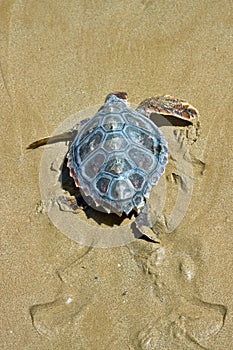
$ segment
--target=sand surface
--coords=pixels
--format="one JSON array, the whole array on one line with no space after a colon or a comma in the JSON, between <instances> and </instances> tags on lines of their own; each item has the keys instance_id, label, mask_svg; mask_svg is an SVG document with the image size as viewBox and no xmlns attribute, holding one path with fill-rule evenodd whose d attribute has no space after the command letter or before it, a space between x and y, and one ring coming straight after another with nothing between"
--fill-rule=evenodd
<instances>
[{"instance_id":1,"label":"sand surface","mask_svg":"<svg viewBox=\"0 0 233 350\"><path fill-rule=\"evenodd\" d=\"M231 2L209 1L87 1L2 1L0 3L0 39L1 167L0 171L1 195L1 327L0 348L6 350L47 350L51 349L104 350L200 349L233 350L233 306L232 287L233 283L232 236L232 100L233 50L232 45L233 27ZM189 146L194 179L189 206L178 227L168 235L161 230L161 245L139 240L111 248L90 248L74 242L56 228L42 208L39 184L40 160L44 149L28 152L25 147L33 141L52 133L60 123L76 112L103 102L107 93L117 90L127 91L131 102L138 103L147 97L157 94L169 94L187 99L198 109L201 115L200 137ZM164 210L164 216L172 205L175 184L169 181L172 164L166 174L168 206ZM156 193L151 196L152 219L156 198ZM84 216L80 222L92 225ZM126 224L119 227L125 232L129 229ZM93 223L93 233L98 225Z\"/></svg>"}]
</instances>

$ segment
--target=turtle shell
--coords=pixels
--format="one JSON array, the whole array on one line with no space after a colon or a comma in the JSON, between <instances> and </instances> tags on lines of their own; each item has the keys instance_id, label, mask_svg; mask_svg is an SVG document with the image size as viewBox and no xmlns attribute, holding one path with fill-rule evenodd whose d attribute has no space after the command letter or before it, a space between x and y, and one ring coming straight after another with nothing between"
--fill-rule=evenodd
<instances>
[{"instance_id":1,"label":"turtle shell","mask_svg":"<svg viewBox=\"0 0 233 350\"><path fill-rule=\"evenodd\" d=\"M136 111L128 107L123 103L110 103L104 105L95 116L80 128L77 135L71 145L68 155L68 166L77 186L81 188L84 197L91 197L97 206L101 207L108 212L115 213L119 215L125 212L127 214L134 209L138 211L145 205L145 197L148 197L152 186L155 185L160 177L164 172L167 161L168 150L167 149L167 143L162 133L154 123Z\"/></svg>"}]
</instances>

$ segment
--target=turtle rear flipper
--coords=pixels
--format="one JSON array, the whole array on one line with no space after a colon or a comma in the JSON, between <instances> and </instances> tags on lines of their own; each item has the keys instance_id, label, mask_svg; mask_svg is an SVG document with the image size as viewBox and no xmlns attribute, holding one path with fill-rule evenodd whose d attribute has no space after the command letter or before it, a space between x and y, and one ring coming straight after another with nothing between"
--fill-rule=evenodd
<instances>
[{"instance_id":1,"label":"turtle rear flipper","mask_svg":"<svg viewBox=\"0 0 233 350\"><path fill-rule=\"evenodd\" d=\"M141 234L142 236L146 236L149 240L154 242L156 243L160 243L160 241L158 238L157 234L153 231L149 215L148 207L146 203L145 204L143 208L136 218L135 220L135 224L137 229Z\"/></svg>"}]
</instances>

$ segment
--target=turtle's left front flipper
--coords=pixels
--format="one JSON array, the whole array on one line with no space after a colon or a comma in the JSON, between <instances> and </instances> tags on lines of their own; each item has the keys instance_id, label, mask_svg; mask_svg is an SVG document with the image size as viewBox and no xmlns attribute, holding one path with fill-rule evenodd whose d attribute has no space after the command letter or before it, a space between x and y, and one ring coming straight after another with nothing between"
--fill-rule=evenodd
<instances>
[{"instance_id":1,"label":"turtle's left front flipper","mask_svg":"<svg viewBox=\"0 0 233 350\"><path fill-rule=\"evenodd\" d=\"M34 149L43 146L47 144L51 144L59 142L72 141L76 136L78 132L80 127L86 123L89 119L88 117L80 122L78 122L69 130L63 133L56 135L44 138L41 139L34 142L29 145L28 145L26 149Z\"/></svg>"},{"instance_id":2,"label":"turtle's left front flipper","mask_svg":"<svg viewBox=\"0 0 233 350\"><path fill-rule=\"evenodd\" d=\"M186 100L175 98L169 95L162 96L156 96L146 99L140 103L136 110L143 115L153 120L154 123L158 126L172 125L177 126L185 126L192 125L194 120L199 116L199 112L188 102Z\"/></svg>"},{"instance_id":3,"label":"turtle's left front flipper","mask_svg":"<svg viewBox=\"0 0 233 350\"><path fill-rule=\"evenodd\" d=\"M50 144L58 142L66 141L70 141L75 137L74 132L70 131L57 135L53 136L44 138L36 141L27 146L27 149L34 149L42 146L48 144Z\"/></svg>"}]
</instances>

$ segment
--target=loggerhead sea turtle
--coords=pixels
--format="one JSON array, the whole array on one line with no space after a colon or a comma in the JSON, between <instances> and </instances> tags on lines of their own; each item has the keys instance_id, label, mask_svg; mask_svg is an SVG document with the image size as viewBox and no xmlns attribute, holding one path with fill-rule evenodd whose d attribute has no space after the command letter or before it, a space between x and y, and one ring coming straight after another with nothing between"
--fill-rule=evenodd
<instances>
[{"instance_id":1,"label":"loggerhead sea turtle","mask_svg":"<svg viewBox=\"0 0 233 350\"><path fill-rule=\"evenodd\" d=\"M115 213L120 216L124 213L128 214L135 210L137 216L135 222L137 227L141 233L154 240L148 217L146 201L153 185L157 183L164 171L168 160L168 151L166 139L155 123L161 125L161 118L157 118L159 123L150 120L152 115L163 116L162 121L167 120L174 125L183 126L192 124L192 120L198 116L198 111L185 100L177 99L168 95L152 97L141 102L135 111L127 105L127 92L115 92L107 95L104 104L91 119L86 119L76 124L71 130L61 134L36 141L29 145L27 149L33 149L49 143L54 143L67 140L71 142L67 156L67 165L77 188L81 189L82 197L96 209L110 213ZM70 200L65 204L70 205Z\"/></svg>"}]
</instances>

